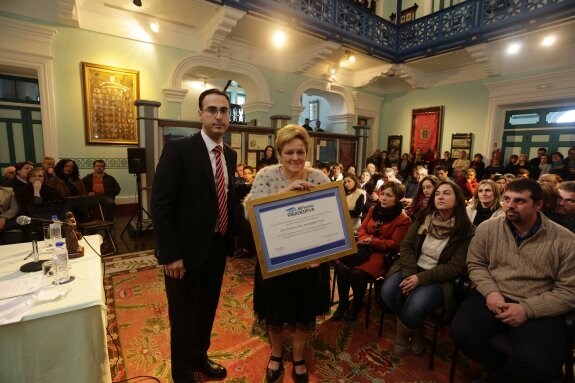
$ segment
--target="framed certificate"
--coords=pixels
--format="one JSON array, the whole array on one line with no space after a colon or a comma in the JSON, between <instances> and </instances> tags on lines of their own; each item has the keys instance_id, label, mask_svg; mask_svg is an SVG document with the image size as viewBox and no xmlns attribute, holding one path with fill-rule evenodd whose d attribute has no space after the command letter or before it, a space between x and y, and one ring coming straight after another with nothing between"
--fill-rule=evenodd
<instances>
[{"instance_id":1,"label":"framed certificate","mask_svg":"<svg viewBox=\"0 0 575 383\"><path fill-rule=\"evenodd\" d=\"M294 191L247 201L247 208L263 278L268 278L355 253L357 249L350 220L349 213L342 182L335 182L314 187L312 191L306 192Z\"/></svg>"}]
</instances>

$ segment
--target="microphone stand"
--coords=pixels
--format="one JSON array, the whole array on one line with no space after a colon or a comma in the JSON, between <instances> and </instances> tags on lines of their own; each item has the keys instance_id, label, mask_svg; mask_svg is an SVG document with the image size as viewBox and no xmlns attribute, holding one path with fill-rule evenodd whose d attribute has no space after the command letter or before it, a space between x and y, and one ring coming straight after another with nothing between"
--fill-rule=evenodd
<instances>
[{"instance_id":1,"label":"microphone stand","mask_svg":"<svg viewBox=\"0 0 575 383\"><path fill-rule=\"evenodd\" d=\"M39 260L39 256L37 240L33 239L32 242L32 252L24 259L26 259L32 255L33 255L34 259L33 261L24 264L20 267L20 271L23 272L34 272L42 270L42 264L47 261L45 260Z\"/></svg>"}]
</instances>

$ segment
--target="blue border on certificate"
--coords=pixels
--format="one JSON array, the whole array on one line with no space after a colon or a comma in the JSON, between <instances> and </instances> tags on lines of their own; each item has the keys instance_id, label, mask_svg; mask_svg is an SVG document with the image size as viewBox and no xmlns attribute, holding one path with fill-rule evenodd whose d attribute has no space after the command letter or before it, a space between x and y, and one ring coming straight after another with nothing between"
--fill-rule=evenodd
<instances>
[{"instance_id":1,"label":"blue border on certificate","mask_svg":"<svg viewBox=\"0 0 575 383\"><path fill-rule=\"evenodd\" d=\"M255 217L263 247L268 272L275 271L310 260L316 259L340 251L348 250L352 245L347 235L342 239L304 250L284 255L270 259L264 230L260 216L261 213L279 209L296 204L315 201L326 198L336 198L339 209L340 221L342 224L342 232L347 233L347 229L345 226L346 219L342 207L344 206L339 191L331 189L315 192L307 197L296 196L259 206L254 206Z\"/></svg>"}]
</instances>

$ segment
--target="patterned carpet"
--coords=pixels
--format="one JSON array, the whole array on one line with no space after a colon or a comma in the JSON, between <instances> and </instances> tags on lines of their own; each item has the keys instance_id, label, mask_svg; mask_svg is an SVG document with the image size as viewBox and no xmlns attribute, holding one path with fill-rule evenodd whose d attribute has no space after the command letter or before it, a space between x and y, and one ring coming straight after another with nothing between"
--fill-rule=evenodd
<instances>
[{"instance_id":1,"label":"patterned carpet","mask_svg":"<svg viewBox=\"0 0 575 383\"><path fill-rule=\"evenodd\" d=\"M139 376L154 376L162 382L172 382L170 375L169 325L162 270L156 263L151 251L106 258L105 288L108 307L110 363L114 382ZM369 330L364 327L364 317L360 316L359 321L354 323L337 323L324 319L319 321L306 349L306 359L311 382L422 382L432 382L443 383L448 381L451 348L446 331L442 329L434 371L428 370L428 351L422 356L409 355L403 358L396 358L391 352L395 325L392 315L386 315L383 338L378 338L377 331L380 312L377 306L372 306ZM252 310L253 269L256 259L232 259L227 264L219 307L213 330L210 357L224 365L228 370L226 383L262 382L270 351L265 329L254 321ZM471 381L469 366L464 359L458 361L457 383ZM291 382L291 367L287 351L284 360L286 371L283 382ZM428 339L432 333L428 328Z\"/></svg>"}]
</instances>

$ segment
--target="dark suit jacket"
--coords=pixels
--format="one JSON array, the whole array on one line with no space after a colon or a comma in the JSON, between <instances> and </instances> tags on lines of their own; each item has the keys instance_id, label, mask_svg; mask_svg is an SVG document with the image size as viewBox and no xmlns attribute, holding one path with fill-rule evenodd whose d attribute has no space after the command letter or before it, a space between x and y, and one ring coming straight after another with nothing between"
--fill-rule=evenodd
<instances>
[{"instance_id":1,"label":"dark suit jacket","mask_svg":"<svg viewBox=\"0 0 575 383\"><path fill-rule=\"evenodd\" d=\"M156 246L156 256L160 264L167 264L183 258L186 269L191 270L198 269L204 262L212 244L217 218L218 204L214 176L207 148L200 133L190 137L169 141L164 147L161 157L157 166L153 184L151 205ZM235 192L233 182L237 159L236 152L224 143L224 153L228 175L228 229L225 237L230 253L233 247L233 232Z\"/></svg>"}]
</instances>

